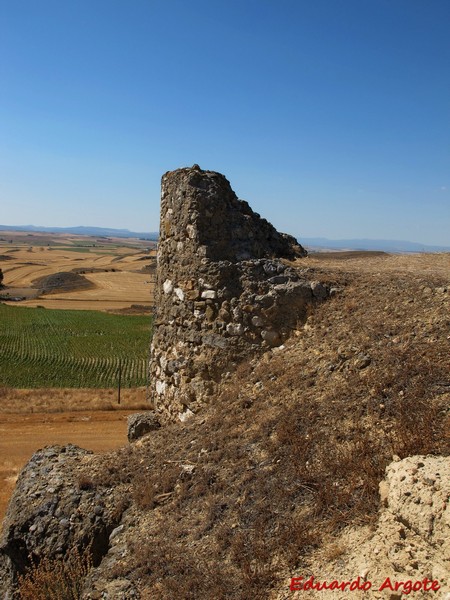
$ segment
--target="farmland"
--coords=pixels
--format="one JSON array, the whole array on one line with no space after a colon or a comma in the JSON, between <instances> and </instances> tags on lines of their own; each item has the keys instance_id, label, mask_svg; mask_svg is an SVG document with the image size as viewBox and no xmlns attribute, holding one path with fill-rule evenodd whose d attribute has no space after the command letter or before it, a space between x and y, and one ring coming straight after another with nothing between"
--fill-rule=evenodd
<instances>
[{"instance_id":1,"label":"farmland","mask_svg":"<svg viewBox=\"0 0 450 600\"><path fill-rule=\"evenodd\" d=\"M4 275L3 287L0 291L0 520L3 515L20 469L37 449L46 445L74 443L97 452L103 452L126 444L127 414L149 408L146 392L147 366L152 324L153 286L155 259L154 243L146 240L106 238L61 234L13 232L0 232L0 267ZM118 384L119 364L121 368L122 398L118 404Z\"/></svg>"},{"instance_id":2,"label":"farmland","mask_svg":"<svg viewBox=\"0 0 450 600\"><path fill-rule=\"evenodd\" d=\"M122 383L124 387L136 387L146 385L148 351L151 332L151 317L109 314L97 311L55 310L40 308L29 308L0 304L0 387L27 388L55 387L78 388L105 388L117 386L119 366L122 372Z\"/></svg>"},{"instance_id":3,"label":"farmland","mask_svg":"<svg viewBox=\"0 0 450 600\"><path fill-rule=\"evenodd\" d=\"M155 262L154 242L132 239L99 238L56 234L0 232L0 263L4 276L3 285L0 296L3 301L16 303L19 299L21 305L27 306L83 310L123 310L137 304L149 311L152 305L153 277ZM52 277L62 285L52 285L49 290L45 284L48 277ZM67 285L71 280L73 285Z\"/></svg>"}]
</instances>

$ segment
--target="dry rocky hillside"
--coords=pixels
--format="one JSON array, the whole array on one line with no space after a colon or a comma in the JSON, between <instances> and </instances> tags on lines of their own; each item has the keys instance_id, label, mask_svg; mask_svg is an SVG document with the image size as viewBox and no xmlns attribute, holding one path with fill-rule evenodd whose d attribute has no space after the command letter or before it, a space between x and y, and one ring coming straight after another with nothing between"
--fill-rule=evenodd
<instances>
[{"instance_id":1,"label":"dry rocky hillside","mask_svg":"<svg viewBox=\"0 0 450 600\"><path fill-rule=\"evenodd\" d=\"M288 338L254 353L218 384L214 397L185 421L168 421L119 451L98 457L73 446L48 448L36 453L19 478L4 524L0 550L0 593L12 599L18 577L32 567L22 584L22 597L31 598L50 572L53 585L63 578L57 566L65 563L72 579L80 581L80 597L94 599L277 599L319 597L317 590L302 589L302 585L334 585L322 597L347 598L351 582L360 587L350 597L398 599L411 585L413 598L435 597L446 598L449 593L450 536L448 432L448 403L450 396L450 256L445 254L404 256L353 254L283 259L284 268L296 270L305 281L320 282L329 295L321 302L311 301Z\"/></svg>"}]
</instances>

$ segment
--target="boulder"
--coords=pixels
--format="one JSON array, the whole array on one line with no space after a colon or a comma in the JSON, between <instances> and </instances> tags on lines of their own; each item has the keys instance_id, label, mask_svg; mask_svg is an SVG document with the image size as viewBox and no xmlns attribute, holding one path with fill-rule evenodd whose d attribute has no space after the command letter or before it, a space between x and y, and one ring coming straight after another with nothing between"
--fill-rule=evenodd
<instances>
[{"instance_id":1,"label":"boulder","mask_svg":"<svg viewBox=\"0 0 450 600\"><path fill-rule=\"evenodd\" d=\"M43 557L50 559L63 558L76 548L81 554L89 546L94 566L98 565L108 551L110 534L118 524L122 514L117 510L118 500L116 493L97 486L91 475L90 465L94 455L90 452L70 444L66 446L50 446L36 452L20 474L4 520L0 540L0 598L13 598L18 575L24 574L31 564Z\"/></svg>"},{"instance_id":2,"label":"boulder","mask_svg":"<svg viewBox=\"0 0 450 600\"><path fill-rule=\"evenodd\" d=\"M140 438L148 433L157 429L161 426L156 415L152 410L144 413L136 413L128 416L128 441L132 442Z\"/></svg>"}]
</instances>

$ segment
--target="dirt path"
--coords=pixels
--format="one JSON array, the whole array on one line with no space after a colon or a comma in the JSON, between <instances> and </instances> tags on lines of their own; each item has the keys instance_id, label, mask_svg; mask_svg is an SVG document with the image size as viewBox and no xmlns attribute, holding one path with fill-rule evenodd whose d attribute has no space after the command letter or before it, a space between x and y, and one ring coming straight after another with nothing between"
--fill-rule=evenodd
<instances>
[{"instance_id":1,"label":"dirt path","mask_svg":"<svg viewBox=\"0 0 450 600\"><path fill-rule=\"evenodd\" d=\"M3 518L19 472L35 451L47 445L72 443L95 452L105 452L127 444L127 415L137 411L133 410L116 411L71 412L20 414L16 413L0 414L0 523Z\"/></svg>"}]
</instances>

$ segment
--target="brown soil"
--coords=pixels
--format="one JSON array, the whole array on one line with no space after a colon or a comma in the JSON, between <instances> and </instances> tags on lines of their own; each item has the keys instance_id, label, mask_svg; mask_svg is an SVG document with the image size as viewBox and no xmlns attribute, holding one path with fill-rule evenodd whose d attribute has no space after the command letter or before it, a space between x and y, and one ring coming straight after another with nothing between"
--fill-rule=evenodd
<instances>
[{"instance_id":1,"label":"brown soil","mask_svg":"<svg viewBox=\"0 0 450 600\"><path fill-rule=\"evenodd\" d=\"M372 258L376 256L389 256L386 252L380 251L339 251L333 252L309 252L308 256L311 258L326 260L333 259L344 260L362 258Z\"/></svg>"},{"instance_id":2,"label":"brown soil","mask_svg":"<svg viewBox=\"0 0 450 600\"><path fill-rule=\"evenodd\" d=\"M117 404L117 391L112 389L41 389L31 390L0 388L0 523L2 520L19 472L25 465L35 451L47 445L72 443L95 452L105 452L122 446L127 443L127 424L126 419L128 415L149 408L145 398L145 388L131 389L123 389L121 395L121 405Z\"/></svg>"},{"instance_id":3,"label":"brown soil","mask_svg":"<svg viewBox=\"0 0 450 600\"><path fill-rule=\"evenodd\" d=\"M127 416L135 411L126 410L122 411L106 411L66 413L35 413L26 415L22 414L0 414L0 521L2 520L20 470L28 461L34 452L47 445L71 443L96 452L103 452L123 446L127 443Z\"/></svg>"}]
</instances>

